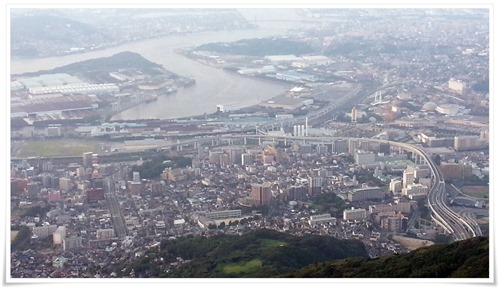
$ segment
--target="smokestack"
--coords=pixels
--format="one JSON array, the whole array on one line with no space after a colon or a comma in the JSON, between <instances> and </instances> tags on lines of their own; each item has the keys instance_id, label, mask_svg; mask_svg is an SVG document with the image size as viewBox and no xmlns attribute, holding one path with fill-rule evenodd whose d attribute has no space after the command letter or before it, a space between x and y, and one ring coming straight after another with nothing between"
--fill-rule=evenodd
<instances>
[{"instance_id":1,"label":"smokestack","mask_svg":"<svg viewBox=\"0 0 500 289\"><path fill-rule=\"evenodd\" d=\"M357 111L355 106L353 106L351 113L351 120L352 122L356 122L357 120Z\"/></svg>"},{"instance_id":2,"label":"smokestack","mask_svg":"<svg viewBox=\"0 0 500 289\"><path fill-rule=\"evenodd\" d=\"M305 128L305 136L308 136L308 117L306 117Z\"/></svg>"}]
</instances>

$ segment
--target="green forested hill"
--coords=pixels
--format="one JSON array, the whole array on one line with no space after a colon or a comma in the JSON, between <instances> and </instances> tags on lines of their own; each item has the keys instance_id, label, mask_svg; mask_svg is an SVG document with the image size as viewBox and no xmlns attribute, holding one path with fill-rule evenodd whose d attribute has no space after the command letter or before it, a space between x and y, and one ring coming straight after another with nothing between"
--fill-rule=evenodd
<instances>
[{"instance_id":1,"label":"green forested hill","mask_svg":"<svg viewBox=\"0 0 500 289\"><path fill-rule=\"evenodd\" d=\"M136 277L163 278L489 278L489 237L478 237L448 244L438 244L418 249L406 254L393 255L370 259L363 244L357 240L339 240L331 237L314 235L296 236L265 229L261 229L241 236L227 235L220 235L208 238L204 237L186 237L162 242L160 249L155 249L131 263L124 264L118 271L127 277L132 271ZM179 258L190 261L167 273L165 265Z\"/></svg>"},{"instance_id":2,"label":"green forested hill","mask_svg":"<svg viewBox=\"0 0 500 289\"><path fill-rule=\"evenodd\" d=\"M296 272L278 276L286 278L489 278L489 238L485 237L477 237L471 239L455 242L451 244L439 244L426 247L415 250L406 254L387 256L373 259L354 258L310 265Z\"/></svg>"},{"instance_id":3,"label":"green forested hill","mask_svg":"<svg viewBox=\"0 0 500 289\"><path fill-rule=\"evenodd\" d=\"M27 77L36 76L42 74L63 73L67 73L73 75L84 74L91 78L93 72L106 75L110 72L122 69L138 69L143 72L152 75L158 75L163 72L160 72L161 66L144 58L144 57L137 53L128 51L123 51L108 57L99 58L86 60L55 68L51 70L46 70L34 72L30 72L22 74L23 77Z\"/></svg>"},{"instance_id":4,"label":"green forested hill","mask_svg":"<svg viewBox=\"0 0 500 289\"><path fill-rule=\"evenodd\" d=\"M229 236L225 235L208 238L202 237L188 237L162 243L160 252L148 257L144 257L125 267L124 274L128 274L133 270L138 276L151 277L198 278L224 278L228 277L249 278L255 277L262 278L268 278L294 271L310 264L337 259L356 257L364 258L368 257L364 244L356 240L339 240L331 237L310 235L301 237L278 232L273 230L262 229L240 236ZM160 257L168 260L177 257L192 261L167 274L161 272L156 264L151 261Z\"/></svg>"},{"instance_id":5,"label":"green forested hill","mask_svg":"<svg viewBox=\"0 0 500 289\"><path fill-rule=\"evenodd\" d=\"M276 38L267 38L245 39L231 43L211 43L200 45L195 50L210 51L217 53L240 55L258 56L262 57L268 55L284 55L288 54L299 55L313 53L314 49L304 42L300 42L284 38Z\"/></svg>"}]
</instances>

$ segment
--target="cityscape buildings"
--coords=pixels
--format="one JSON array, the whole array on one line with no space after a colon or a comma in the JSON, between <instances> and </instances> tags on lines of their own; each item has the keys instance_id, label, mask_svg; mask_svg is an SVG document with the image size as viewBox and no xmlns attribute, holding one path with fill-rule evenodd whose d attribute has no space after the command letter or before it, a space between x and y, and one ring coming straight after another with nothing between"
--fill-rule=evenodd
<instances>
[{"instance_id":1,"label":"cityscape buildings","mask_svg":"<svg viewBox=\"0 0 500 289\"><path fill-rule=\"evenodd\" d=\"M235 10L214 13L209 23L199 17L178 16L173 10L170 17L142 16L143 22L132 21L105 9L94 11L93 20L108 32L109 40L71 30L76 47L32 36L20 41L13 32L12 54L35 53L29 63L38 68L40 57L65 55L71 59L91 58L93 52L106 48L120 53L74 70L11 74L11 95L10 230L12 234L10 278L97 277L143 277L137 272L124 276L118 266L139 260L164 242L192 236L211 237L218 234L242 235L256 229L265 228L300 236L313 234L361 241L372 258L411 251L392 238L404 234L423 243L432 240L450 242L490 234L489 149L489 11L472 9L344 10L298 9L294 17L305 18L296 30L284 37L256 28L266 21L246 20ZM167 274L189 260L163 260L148 258L163 265L161 274ZM55 11L67 18L91 25L83 11ZM168 61L185 64L195 77L178 75ZM122 52L130 40L144 56ZM271 38L245 38L257 30ZM249 80L253 102L246 102ZM26 12L12 14L25 22ZM283 91L278 95L270 95L270 87ZM175 26L165 18L184 20ZM12 59L13 69L23 63ZM37 27L48 34L45 25ZM182 45L170 41L175 37Z\"/></svg>"}]
</instances>

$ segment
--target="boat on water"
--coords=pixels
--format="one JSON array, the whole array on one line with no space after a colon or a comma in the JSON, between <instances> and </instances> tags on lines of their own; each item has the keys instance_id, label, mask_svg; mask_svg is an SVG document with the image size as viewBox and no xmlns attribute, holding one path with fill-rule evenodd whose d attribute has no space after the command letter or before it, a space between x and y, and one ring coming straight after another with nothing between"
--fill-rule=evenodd
<instances>
[{"instance_id":1,"label":"boat on water","mask_svg":"<svg viewBox=\"0 0 500 289\"><path fill-rule=\"evenodd\" d=\"M187 80L184 85L187 87L187 86L191 86L195 84L196 84L196 80L193 78L191 78Z\"/></svg>"},{"instance_id":2,"label":"boat on water","mask_svg":"<svg viewBox=\"0 0 500 289\"><path fill-rule=\"evenodd\" d=\"M166 92L167 96L169 94L175 93L173 92L177 92L177 87L173 86L169 88L168 88Z\"/></svg>"},{"instance_id":3,"label":"boat on water","mask_svg":"<svg viewBox=\"0 0 500 289\"><path fill-rule=\"evenodd\" d=\"M148 103L158 100L158 96L154 95L154 96L149 97L144 101L147 103Z\"/></svg>"}]
</instances>

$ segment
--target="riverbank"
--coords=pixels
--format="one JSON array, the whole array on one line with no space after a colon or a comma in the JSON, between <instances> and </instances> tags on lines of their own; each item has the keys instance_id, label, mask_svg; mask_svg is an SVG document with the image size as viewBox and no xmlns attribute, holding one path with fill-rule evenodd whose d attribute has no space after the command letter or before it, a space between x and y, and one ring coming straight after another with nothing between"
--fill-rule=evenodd
<instances>
[{"instance_id":1,"label":"riverbank","mask_svg":"<svg viewBox=\"0 0 500 289\"><path fill-rule=\"evenodd\" d=\"M150 61L157 63L174 73L196 79L196 84L191 86L180 89L175 93L152 102L138 105L114 115L110 121L142 119L173 119L193 117L213 113L216 109L216 104L237 103L245 107L252 106L281 94L287 89L288 85L271 81L247 77L209 66L179 54L175 51L189 47L195 47L204 43L226 41L235 41L246 38L274 36L278 34L272 29L264 29L237 31L224 31L192 34L188 37L175 36L141 41L120 46L76 55L39 59L27 61L15 61L11 63L11 73L21 74L27 72L47 70L85 60L111 56L124 51L129 51L137 53Z\"/></svg>"},{"instance_id":2,"label":"riverbank","mask_svg":"<svg viewBox=\"0 0 500 289\"><path fill-rule=\"evenodd\" d=\"M176 50L175 52L187 58L197 62L206 66L222 70L238 76L251 79L255 79L265 81L269 83L281 85L294 86L298 85L295 83L284 80L280 80L275 78L270 78L265 76L253 75L249 75L238 73L235 69L227 67L216 65L212 62L204 60L200 58L194 57L188 51L182 50Z\"/></svg>"},{"instance_id":3,"label":"riverbank","mask_svg":"<svg viewBox=\"0 0 500 289\"><path fill-rule=\"evenodd\" d=\"M55 54L39 56L31 56L33 57L25 56L11 56L10 60L15 62L16 61L29 61L48 58L55 58L69 56L75 56L93 52L97 52L115 48L126 45L129 45L146 41L153 40L158 40L171 37L186 36L190 37L193 36L200 36L214 32L223 31L228 31L226 30L208 30L210 31L194 32L186 32L170 33L163 35L157 36L138 39L120 41L112 45L108 45L102 46L98 48L87 50L80 50L62 54ZM241 29L229 30L232 31L241 31ZM252 28L248 28L247 30L252 30ZM254 30L258 30L257 28L253 28Z\"/></svg>"}]
</instances>

